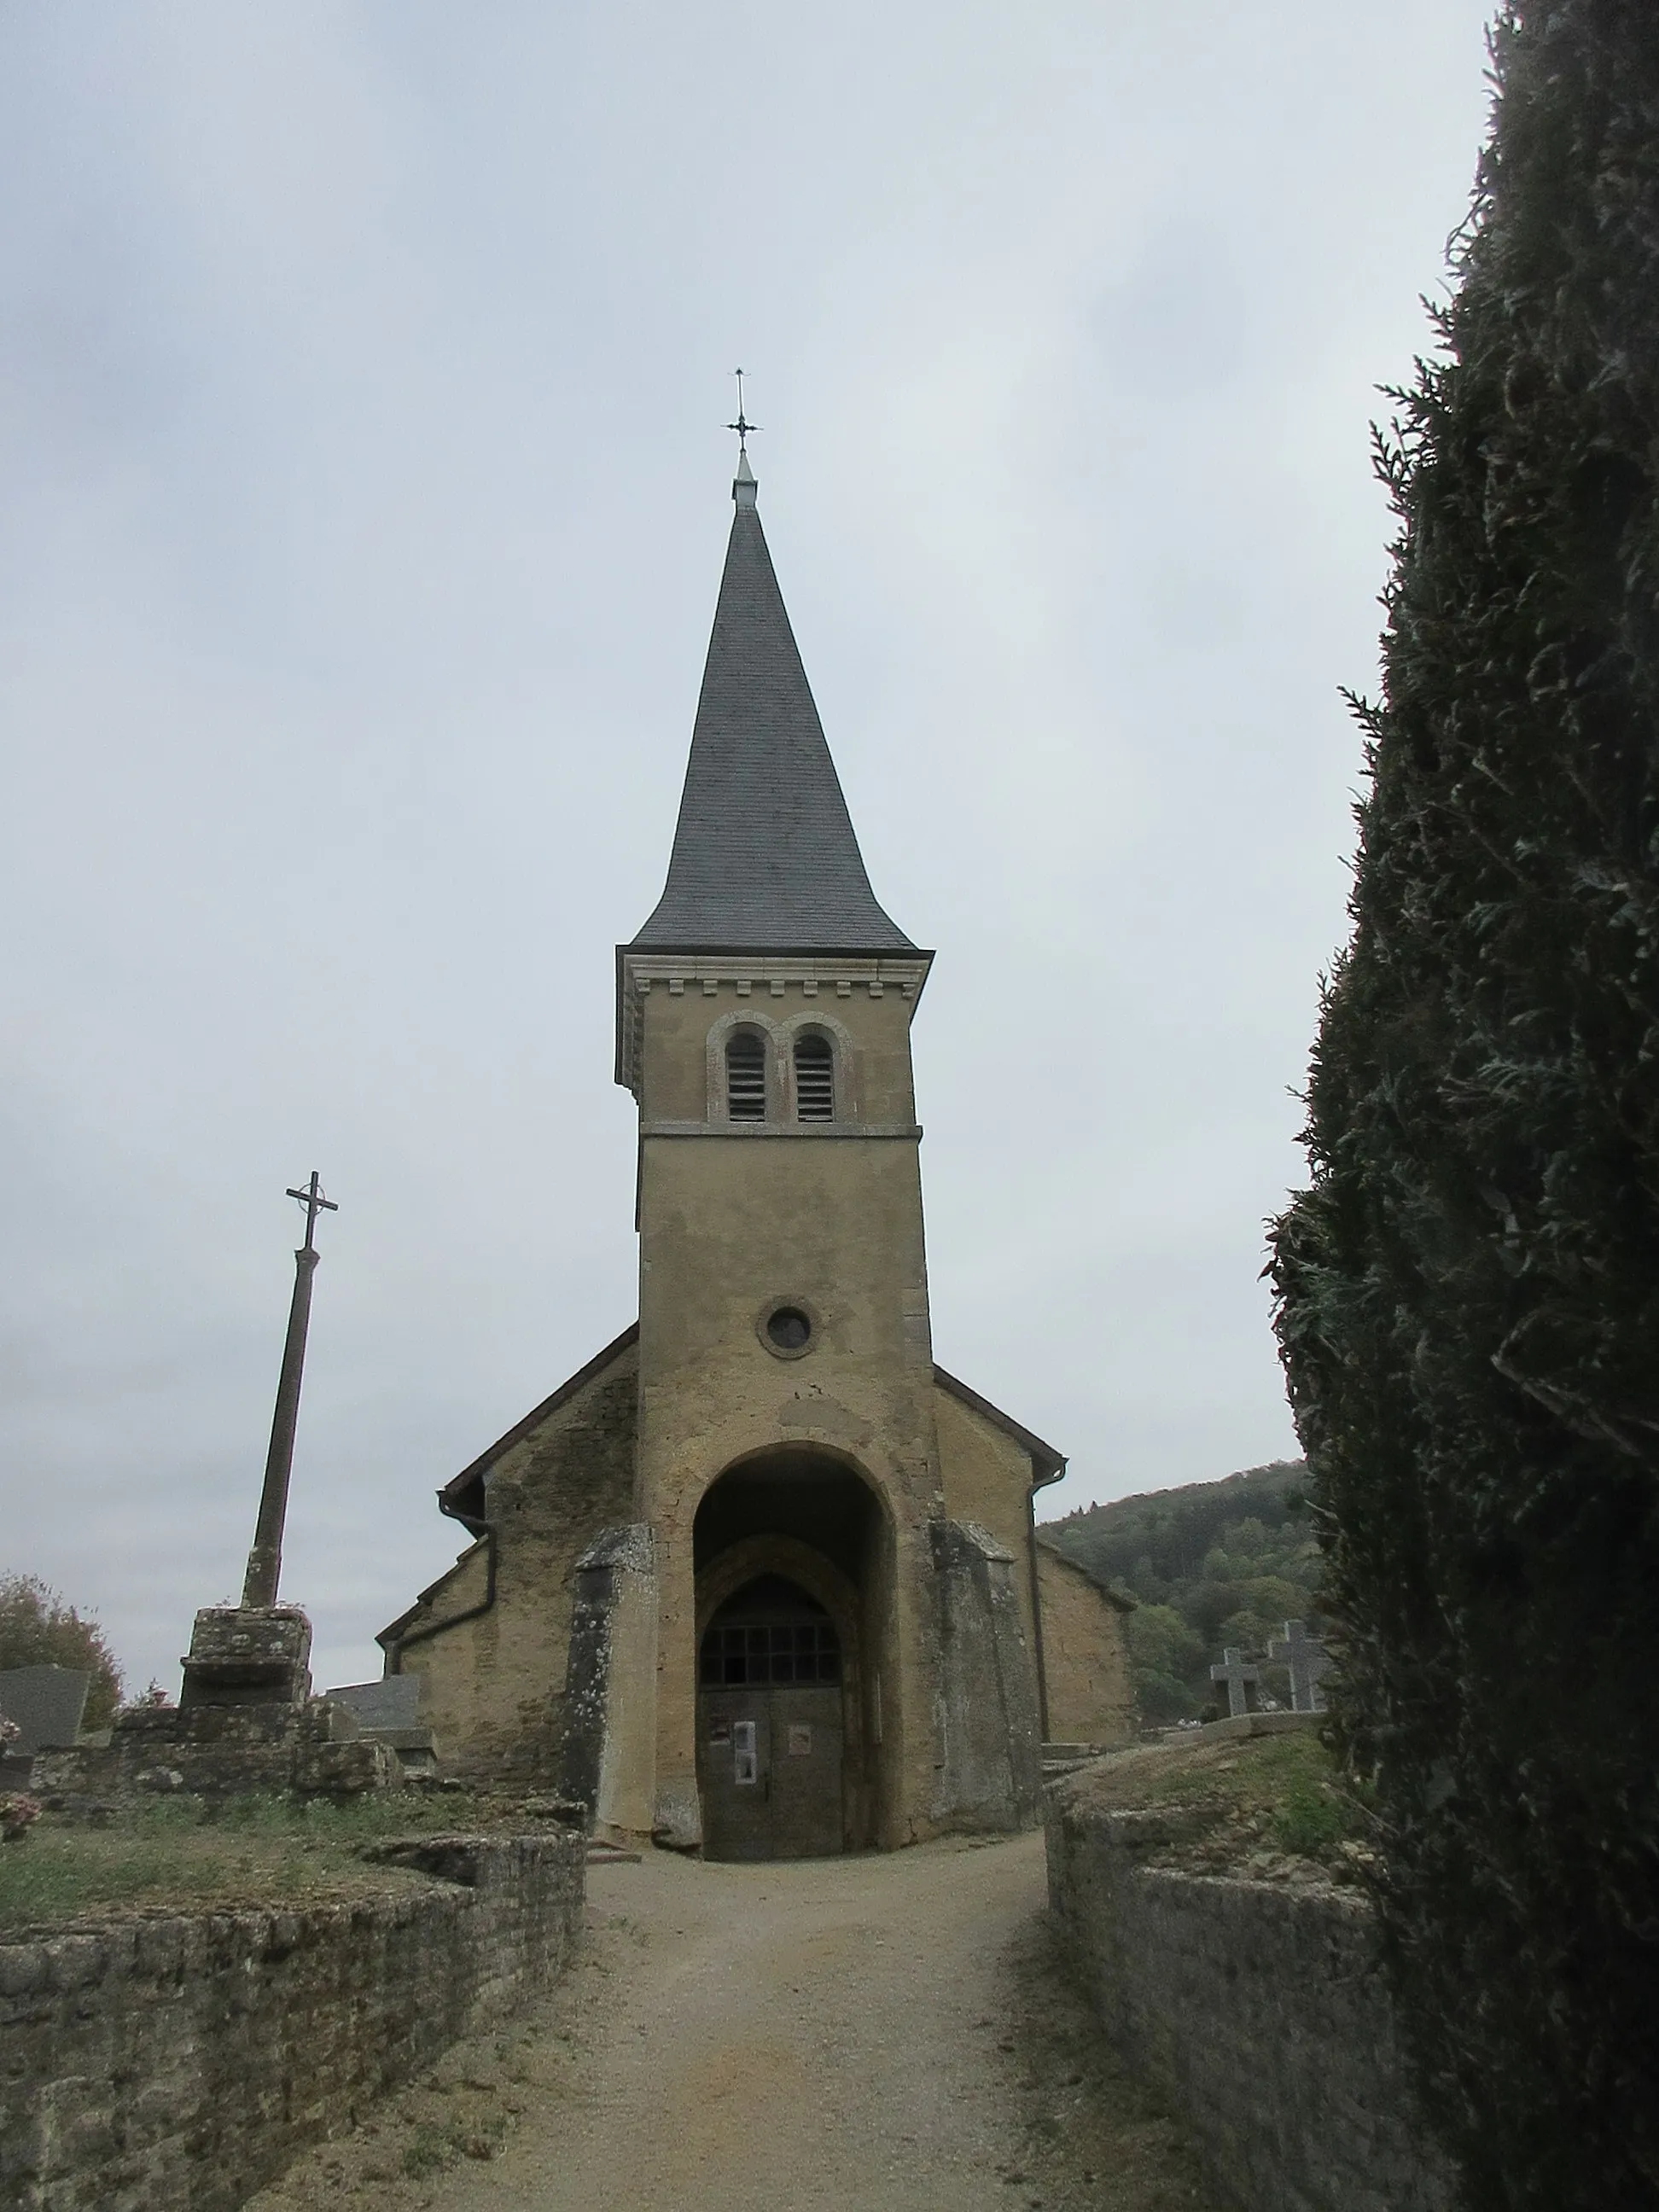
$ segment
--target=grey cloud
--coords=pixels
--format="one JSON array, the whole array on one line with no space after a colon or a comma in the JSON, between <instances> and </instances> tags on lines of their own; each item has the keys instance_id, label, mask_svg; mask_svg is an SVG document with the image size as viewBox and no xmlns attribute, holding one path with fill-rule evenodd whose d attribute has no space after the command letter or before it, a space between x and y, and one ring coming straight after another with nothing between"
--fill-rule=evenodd
<instances>
[{"instance_id":1,"label":"grey cloud","mask_svg":"<svg viewBox=\"0 0 1659 2212\"><path fill-rule=\"evenodd\" d=\"M287 1587L315 1608L320 1673L348 1679L375 1663L371 1635L456 1548L431 1493L633 1313L631 1107L610 1082L611 954L659 893L726 529L731 366L750 368L766 529L878 899L940 956L916 1030L939 1355L1073 1455L1057 1504L1209 1475L1293 1448L1258 1280L1262 1220L1297 1173L1295 1101L1322 965L1341 935L1356 743L1335 690L1370 678L1386 524L1366 465L1374 386L1407 369L1484 119L1479 5L991 7L449 9L418 0L141 0L113 11L14 8L0 19L1 911L8 1270L0 1291L0 1565L40 1571L103 1614L134 1677L172 1676L193 1608L238 1587L269 1421L295 1223L282 1188L317 1164L343 1207L327 1224L296 1469Z\"/></svg>"}]
</instances>

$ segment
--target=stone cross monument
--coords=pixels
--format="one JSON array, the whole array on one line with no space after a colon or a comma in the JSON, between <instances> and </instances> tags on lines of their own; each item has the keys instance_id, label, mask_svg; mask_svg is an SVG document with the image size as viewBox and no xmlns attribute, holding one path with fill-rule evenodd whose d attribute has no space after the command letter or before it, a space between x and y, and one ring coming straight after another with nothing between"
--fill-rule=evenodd
<instances>
[{"instance_id":1,"label":"stone cross monument","mask_svg":"<svg viewBox=\"0 0 1659 2212\"><path fill-rule=\"evenodd\" d=\"M179 1713L185 1732L212 1738L217 1765L246 1788L272 1786L271 1777L286 1778L294 1733L310 1698L310 1624L301 1611L277 1602L283 1543L313 1277L319 1257L313 1236L319 1212L338 1210L325 1196L314 1170L307 1186L287 1192L306 1209L306 1240L295 1255L296 1273L256 1528L240 1605L198 1610L184 1667Z\"/></svg>"},{"instance_id":2,"label":"stone cross monument","mask_svg":"<svg viewBox=\"0 0 1659 2212\"><path fill-rule=\"evenodd\" d=\"M248 1557L242 1601L243 1609L267 1609L276 1603L284 1528L308 1325L313 1280L319 1256L313 1242L318 1212L339 1210L323 1194L318 1172L313 1170L307 1187L285 1193L306 1207L306 1240L295 1255L296 1272L254 1540Z\"/></svg>"},{"instance_id":3,"label":"stone cross monument","mask_svg":"<svg viewBox=\"0 0 1659 2212\"><path fill-rule=\"evenodd\" d=\"M311 1695L311 1625L301 1610L277 1601L283 1534L313 1276L318 1260L313 1232L319 1211L333 1211L314 1170L307 1187L288 1192L307 1209L306 1241L295 1255L296 1274L257 1525L240 1605L204 1607L196 1613L178 1707L130 1707L117 1716L107 1749L78 1749L38 1761L36 1779L67 1803L150 1790L187 1790L210 1797L288 1790L343 1797L398 1780L398 1756L382 1742L364 1739L349 1710Z\"/></svg>"}]
</instances>

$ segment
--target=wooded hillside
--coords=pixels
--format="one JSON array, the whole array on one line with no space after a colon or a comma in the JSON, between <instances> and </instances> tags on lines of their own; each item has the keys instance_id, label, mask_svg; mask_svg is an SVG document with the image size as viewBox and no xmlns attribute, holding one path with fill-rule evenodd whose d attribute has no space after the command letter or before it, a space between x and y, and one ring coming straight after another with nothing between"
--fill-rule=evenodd
<instances>
[{"instance_id":1,"label":"wooded hillside","mask_svg":"<svg viewBox=\"0 0 1659 2212\"><path fill-rule=\"evenodd\" d=\"M1308 1618L1313 1611L1319 1557L1300 1499L1304 1465L1297 1460L1249 1469L1218 1481L1111 1501L1046 1525L1041 1532L1068 1557L1138 1601L1126 1622L1133 1677L1144 1720L1153 1723L1198 1717L1212 1702L1209 1664L1229 1645L1260 1654L1288 1618Z\"/></svg>"}]
</instances>

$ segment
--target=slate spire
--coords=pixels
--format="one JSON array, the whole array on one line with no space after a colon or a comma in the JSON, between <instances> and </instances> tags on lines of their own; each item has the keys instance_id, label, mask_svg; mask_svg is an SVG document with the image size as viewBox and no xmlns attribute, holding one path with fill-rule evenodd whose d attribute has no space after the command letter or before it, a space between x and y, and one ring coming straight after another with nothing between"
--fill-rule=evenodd
<instances>
[{"instance_id":1,"label":"slate spire","mask_svg":"<svg viewBox=\"0 0 1659 2212\"><path fill-rule=\"evenodd\" d=\"M732 494L735 507L665 891L629 949L712 951L907 952L915 949L876 902L779 589L757 508L757 485L745 453L740 452Z\"/></svg>"}]
</instances>

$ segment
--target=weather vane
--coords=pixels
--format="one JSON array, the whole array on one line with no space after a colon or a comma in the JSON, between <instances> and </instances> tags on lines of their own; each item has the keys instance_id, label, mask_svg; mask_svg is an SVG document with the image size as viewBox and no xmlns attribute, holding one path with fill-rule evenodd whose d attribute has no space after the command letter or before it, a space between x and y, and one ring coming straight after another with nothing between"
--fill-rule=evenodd
<instances>
[{"instance_id":1,"label":"weather vane","mask_svg":"<svg viewBox=\"0 0 1659 2212\"><path fill-rule=\"evenodd\" d=\"M746 420L744 410L743 389L744 371L739 367L735 372L738 385L738 412L736 421L728 424L728 428L739 436L740 453L746 453L746 436L761 427Z\"/></svg>"}]
</instances>

